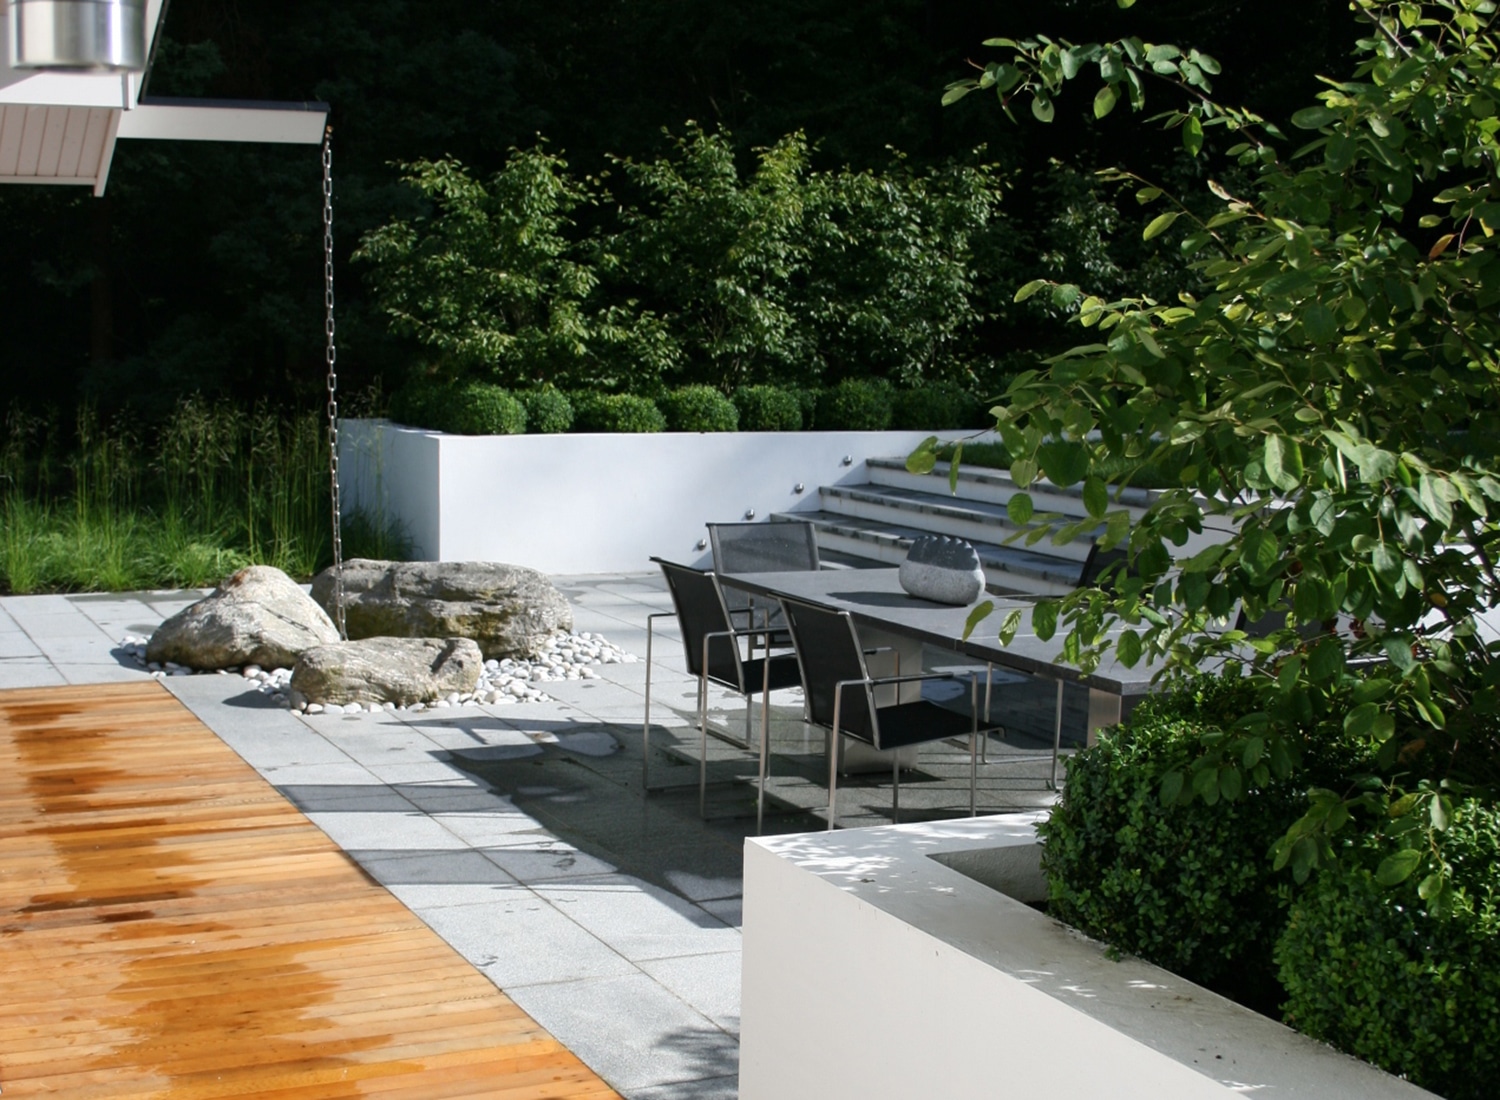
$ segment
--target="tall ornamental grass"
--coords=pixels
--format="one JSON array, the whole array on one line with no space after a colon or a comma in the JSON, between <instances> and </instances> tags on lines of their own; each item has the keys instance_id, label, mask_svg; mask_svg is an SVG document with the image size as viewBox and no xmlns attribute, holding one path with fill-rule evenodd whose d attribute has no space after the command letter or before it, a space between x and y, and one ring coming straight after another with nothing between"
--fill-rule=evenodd
<instances>
[{"instance_id":1,"label":"tall ornamental grass","mask_svg":"<svg viewBox=\"0 0 1500 1100\"><path fill-rule=\"evenodd\" d=\"M4 444L0 449L0 592L105 591L212 585L244 564L270 564L300 578L312 575L332 561L326 426L315 412L282 417L263 405L247 410L194 397L182 401L168 421L152 429L140 429L123 416L104 421L91 409L81 409L70 434L58 424L12 409L6 419ZM345 548L350 555L399 558L410 552L400 532L373 516L346 517Z\"/></svg>"}]
</instances>

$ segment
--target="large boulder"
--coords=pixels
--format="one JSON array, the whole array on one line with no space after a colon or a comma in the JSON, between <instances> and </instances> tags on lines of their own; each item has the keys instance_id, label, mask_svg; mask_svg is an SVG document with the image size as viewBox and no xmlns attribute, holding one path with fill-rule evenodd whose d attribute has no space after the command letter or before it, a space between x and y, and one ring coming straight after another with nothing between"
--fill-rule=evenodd
<instances>
[{"instance_id":1,"label":"large boulder","mask_svg":"<svg viewBox=\"0 0 1500 1100\"><path fill-rule=\"evenodd\" d=\"M392 703L399 705L434 701L455 692L471 692L479 682L484 660L477 644L468 638L409 638L379 637L316 647L303 653L293 669L290 688L311 704Z\"/></svg>"},{"instance_id":2,"label":"large boulder","mask_svg":"<svg viewBox=\"0 0 1500 1100\"><path fill-rule=\"evenodd\" d=\"M349 638L394 637L465 637L476 641L486 659L534 658L553 634L573 629L572 611L566 599L543 573L526 567L489 562L393 562L353 558L344 563L345 624ZM331 614L334 606L334 576L331 568L318 575L312 585L312 597Z\"/></svg>"},{"instance_id":3,"label":"large boulder","mask_svg":"<svg viewBox=\"0 0 1500 1100\"><path fill-rule=\"evenodd\" d=\"M164 621L148 640L147 660L174 663L200 669L216 669L255 664L270 668L291 666L305 649L339 641L338 631L326 613L285 573L271 566L249 566L231 575L210 595Z\"/></svg>"}]
</instances>

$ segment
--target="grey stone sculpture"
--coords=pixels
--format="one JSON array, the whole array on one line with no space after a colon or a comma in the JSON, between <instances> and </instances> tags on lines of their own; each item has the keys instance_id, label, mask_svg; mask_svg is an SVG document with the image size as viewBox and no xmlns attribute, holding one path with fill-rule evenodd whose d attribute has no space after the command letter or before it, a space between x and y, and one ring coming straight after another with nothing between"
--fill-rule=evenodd
<instances>
[{"instance_id":1,"label":"grey stone sculpture","mask_svg":"<svg viewBox=\"0 0 1500 1100\"><path fill-rule=\"evenodd\" d=\"M353 558L344 563L345 620L348 637L469 638L477 642L485 658L530 658L536 656L554 634L572 629L573 617L567 600L544 574L526 567L490 562L394 562ZM334 582L331 568L313 579L312 596L326 611L333 612Z\"/></svg>"},{"instance_id":2,"label":"grey stone sculpture","mask_svg":"<svg viewBox=\"0 0 1500 1100\"><path fill-rule=\"evenodd\" d=\"M912 596L948 605L968 605L984 590L985 576L977 553L973 546L964 540L945 536L922 536L913 541L906 559L900 567L898 577L901 587Z\"/></svg>"},{"instance_id":3,"label":"grey stone sculpture","mask_svg":"<svg viewBox=\"0 0 1500 1100\"><path fill-rule=\"evenodd\" d=\"M219 669L254 664L267 668L290 667L304 650L340 640L337 629L321 608L287 574L273 567L257 565L241 569L224 580L213 593L164 621L149 639L146 656L149 661L174 663L198 669Z\"/></svg>"},{"instance_id":4,"label":"grey stone sculpture","mask_svg":"<svg viewBox=\"0 0 1500 1100\"><path fill-rule=\"evenodd\" d=\"M484 660L476 643L466 638L404 638L382 637L315 647L303 653L294 666L290 686L293 693L312 704L389 703L400 705L433 701L455 693L471 692L479 682Z\"/></svg>"}]
</instances>

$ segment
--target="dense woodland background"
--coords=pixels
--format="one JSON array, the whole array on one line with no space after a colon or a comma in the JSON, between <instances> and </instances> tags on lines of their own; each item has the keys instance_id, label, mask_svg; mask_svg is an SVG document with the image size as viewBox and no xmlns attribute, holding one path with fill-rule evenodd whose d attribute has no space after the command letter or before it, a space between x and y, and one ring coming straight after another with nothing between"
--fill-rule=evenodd
<instances>
[{"instance_id":1,"label":"dense woodland background","mask_svg":"<svg viewBox=\"0 0 1500 1100\"><path fill-rule=\"evenodd\" d=\"M1068 340L1043 307L1012 307L1012 289L1034 277L1066 278L1106 292L1118 286L1170 288L1168 269L1139 238L1145 217L1131 198L1094 184L1093 169L1122 163L1164 183L1231 171L1211 154L1193 162L1181 154L1177 134L1157 134L1125 111L1095 123L1086 94L1064 98L1053 123L1008 122L986 95L941 108L943 86L969 72L967 60L990 60L983 38L1037 34L1088 42L1127 33L1201 49L1222 61L1216 98L1250 106L1276 122L1310 101L1320 73L1344 73L1355 27L1345 5L1335 0L1147 0L1124 12L1111 0L868 0L853 4L831 0L386 0L173 0L146 94L256 99L317 99L333 107L340 359L345 397L393 392L420 357L417 344L392 336L371 303L367 267L349 259L368 230L421 212L419 194L402 184L396 163L452 155L483 177L541 137L581 175L611 171L611 157L661 157L690 122L727 129L748 169L753 152L800 128L809 136L815 167L885 168L897 149L917 168L984 153L1006 176L1004 264L978 274L993 286L982 338L992 356L1010 361ZM320 163L315 148L121 141L105 199L64 188L0 188L0 224L8 259L0 269L0 323L6 335L5 403L62 414L86 400L107 414L128 407L149 421L187 394L316 409L323 381Z\"/></svg>"}]
</instances>

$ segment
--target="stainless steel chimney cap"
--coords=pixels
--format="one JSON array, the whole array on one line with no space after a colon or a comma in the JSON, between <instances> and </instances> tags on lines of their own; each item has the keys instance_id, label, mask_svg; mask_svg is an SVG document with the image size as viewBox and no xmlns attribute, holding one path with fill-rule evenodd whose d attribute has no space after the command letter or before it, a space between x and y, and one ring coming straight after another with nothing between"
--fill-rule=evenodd
<instances>
[{"instance_id":1,"label":"stainless steel chimney cap","mask_svg":"<svg viewBox=\"0 0 1500 1100\"><path fill-rule=\"evenodd\" d=\"M146 63L145 0L10 0L11 68L23 70L52 70L92 72L143 72Z\"/></svg>"}]
</instances>

